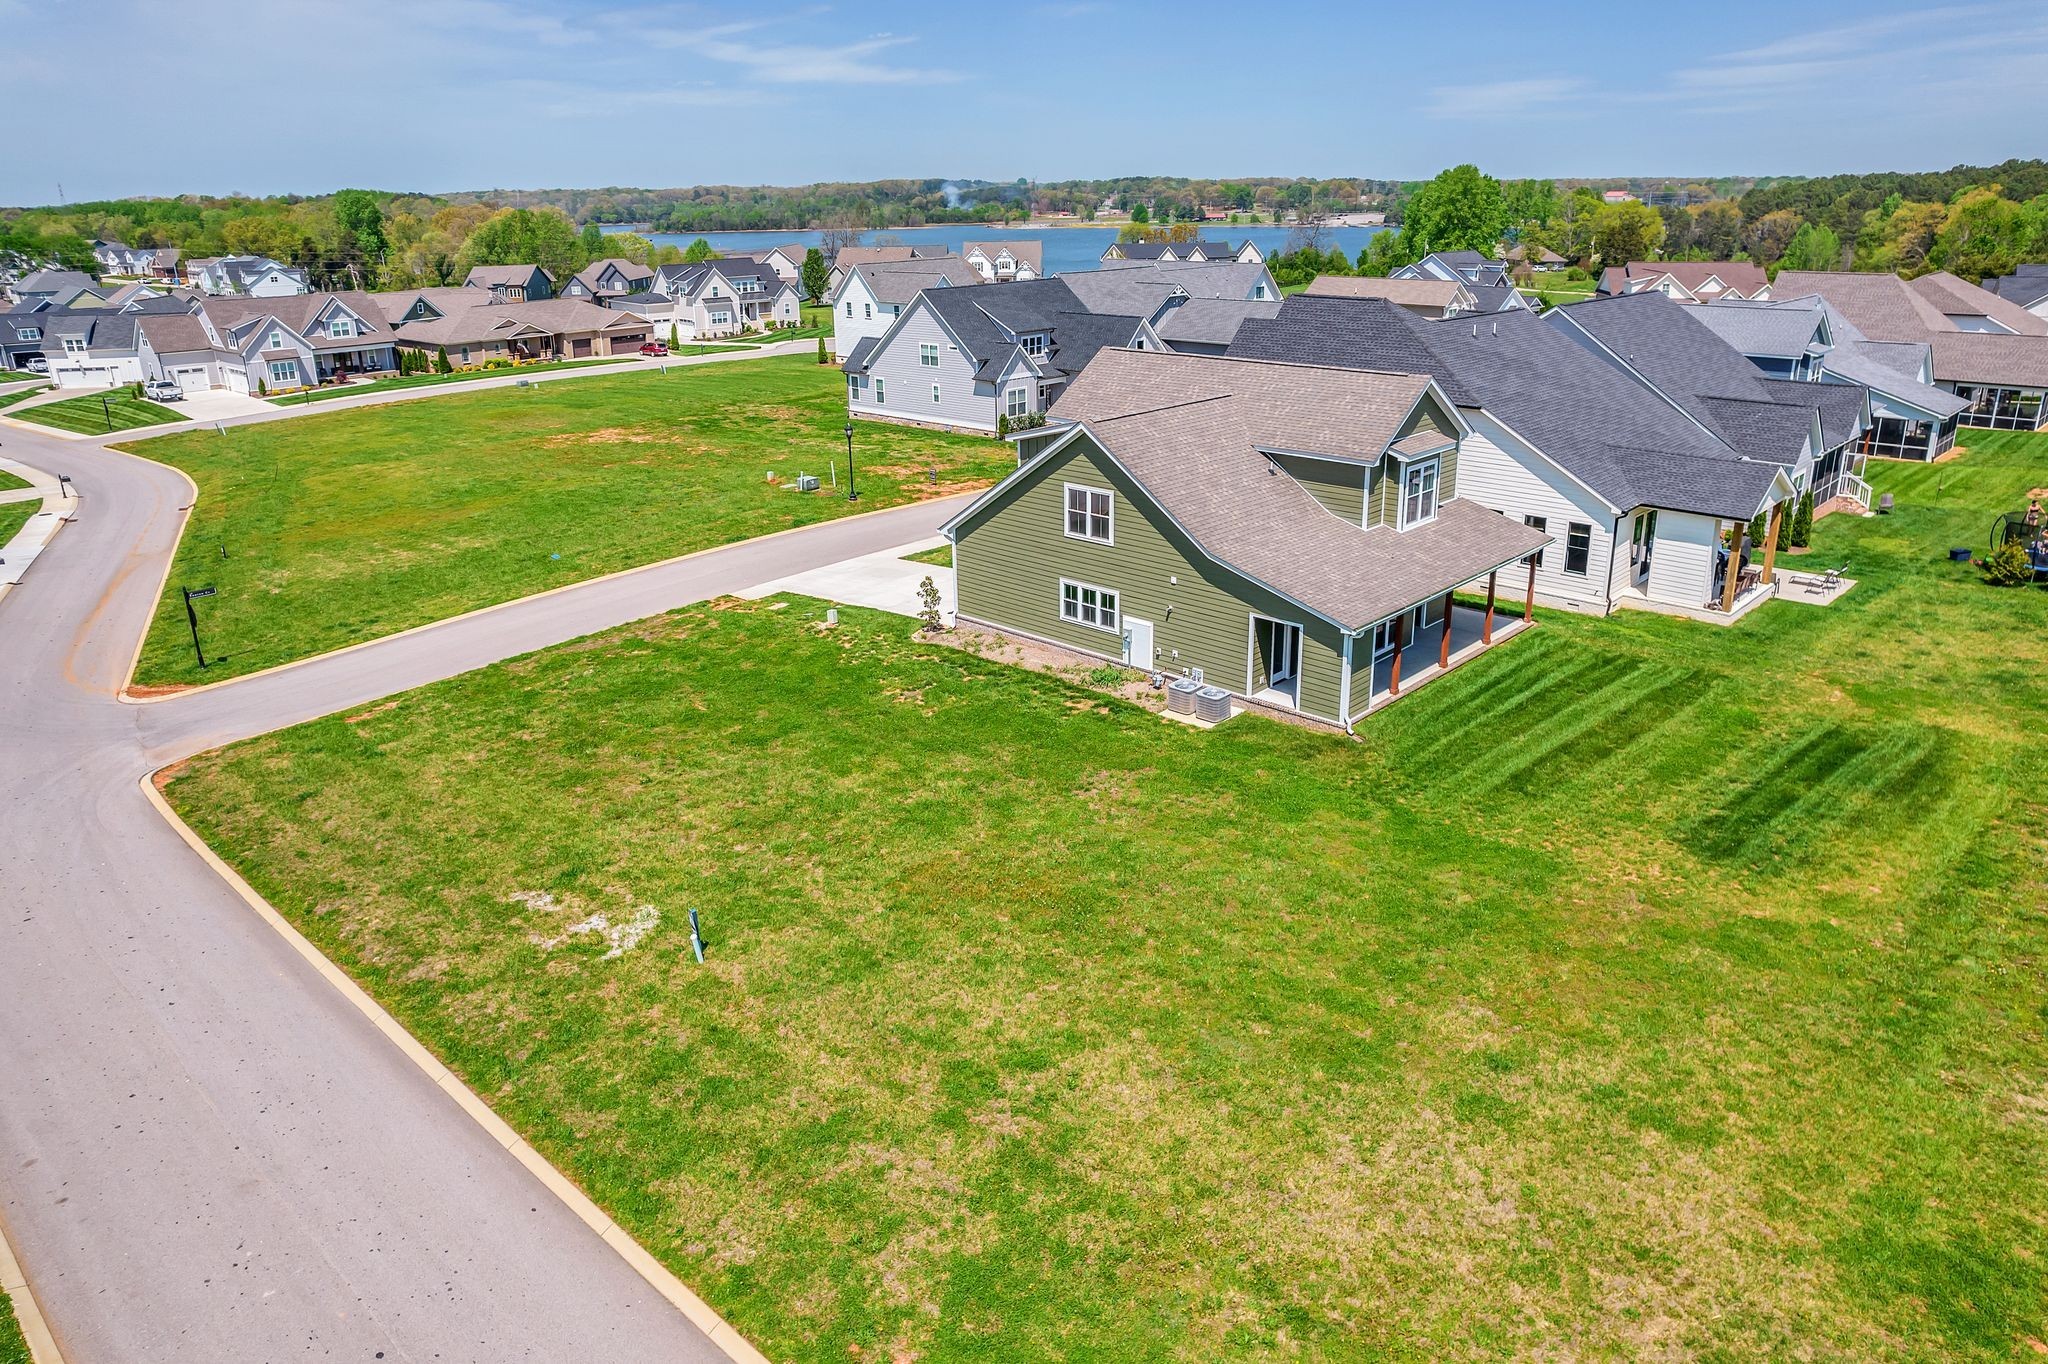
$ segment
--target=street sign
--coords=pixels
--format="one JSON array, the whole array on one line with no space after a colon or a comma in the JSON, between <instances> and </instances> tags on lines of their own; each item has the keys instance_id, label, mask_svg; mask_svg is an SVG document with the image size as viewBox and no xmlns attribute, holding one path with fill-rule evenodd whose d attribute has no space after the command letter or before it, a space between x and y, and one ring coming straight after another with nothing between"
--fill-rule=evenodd
<instances>
[{"instance_id":1,"label":"street sign","mask_svg":"<svg viewBox=\"0 0 2048 1364\"><path fill-rule=\"evenodd\" d=\"M194 599L210 597L216 595L217 587L210 586L199 589L187 590L185 594L188 599Z\"/></svg>"}]
</instances>

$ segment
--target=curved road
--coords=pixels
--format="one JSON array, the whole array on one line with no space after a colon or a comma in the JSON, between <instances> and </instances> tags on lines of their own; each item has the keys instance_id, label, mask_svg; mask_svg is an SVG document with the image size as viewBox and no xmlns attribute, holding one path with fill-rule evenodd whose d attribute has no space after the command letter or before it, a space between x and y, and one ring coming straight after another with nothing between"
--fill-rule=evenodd
<instances>
[{"instance_id":1,"label":"curved road","mask_svg":"<svg viewBox=\"0 0 2048 1364\"><path fill-rule=\"evenodd\" d=\"M725 1357L259 919L153 810L138 784L147 771L200 751L663 610L930 535L960 499L865 514L559 591L221 687L140 706L116 699L181 527L189 487L176 472L102 447L5 428L0 441L8 456L75 481L81 508L0 608L0 1193L0 1215L70 1364L134 1364L138 1361L715 1361Z\"/></svg>"}]
</instances>

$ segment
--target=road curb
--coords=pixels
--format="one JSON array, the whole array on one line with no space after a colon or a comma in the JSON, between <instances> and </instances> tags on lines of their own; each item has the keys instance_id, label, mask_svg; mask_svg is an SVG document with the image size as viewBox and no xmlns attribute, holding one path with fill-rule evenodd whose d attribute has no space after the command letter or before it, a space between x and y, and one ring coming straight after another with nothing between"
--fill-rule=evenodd
<instances>
[{"instance_id":1,"label":"road curb","mask_svg":"<svg viewBox=\"0 0 2048 1364\"><path fill-rule=\"evenodd\" d=\"M769 1359L602 1211L600 1207L522 1137L351 978L294 927L184 822L155 786L159 769L143 774L139 788L168 825L266 923L428 1077L661 1296L674 1306L735 1364L770 1364ZM47 1361L37 1354L35 1364L64 1364L58 1355ZM12 1261L0 1259L0 1273Z\"/></svg>"},{"instance_id":2,"label":"road curb","mask_svg":"<svg viewBox=\"0 0 2048 1364\"><path fill-rule=\"evenodd\" d=\"M18 1324L27 1343L33 1364L66 1364L65 1358L12 1249L4 1223L0 1221L0 1288L11 1301Z\"/></svg>"},{"instance_id":3,"label":"road curb","mask_svg":"<svg viewBox=\"0 0 2048 1364\"><path fill-rule=\"evenodd\" d=\"M220 681L152 696L133 696L134 673L149 630L146 624L116 699L130 705L150 705L181 699L245 683L426 632L445 628L469 619L520 606L568 592L584 590L609 581L668 568L693 559L857 520L867 516L882 516L897 510L980 496L978 491L849 514L714 546L620 570L475 609L393 633ZM174 544L162 581L167 583L178 550ZM126 451L117 452L155 464L160 463ZM156 602L160 605L164 588L160 582ZM194 485L192 506L196 506L198 493ZM179 538L181 544L184 530L181 524Z\"/></svg>"}]
</instances>

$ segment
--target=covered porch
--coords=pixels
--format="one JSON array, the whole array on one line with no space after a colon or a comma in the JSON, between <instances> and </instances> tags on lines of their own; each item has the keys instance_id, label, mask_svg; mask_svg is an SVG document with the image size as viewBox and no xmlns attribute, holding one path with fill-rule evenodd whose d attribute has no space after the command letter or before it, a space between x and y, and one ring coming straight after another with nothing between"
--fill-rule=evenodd
<instances>
[{"instance_id":1,"label":"covered porch","mask_svg":"<svg viewBox=\"0 0 2048 1364\"><path fill-rule=\"evenodd\" d=\"M327 382L361 376L395 373L396 369L395 348L388 344L371 347L315 353L320 382Z\"/></svg>"},{"instance_id":2,"label":"covered porch","mask_svg":"<svg viewBox=\"0 0 2048 1364\"><path fill-rule=\"evenodd\" d=\"M1361 633L1351 642L1353 650L1370 650L1369 670L1359 669L1365 705L1359 716L1367 715L1437 679L1533 625L1536 561L1532 558L1524 564L1486 574L1483 603L1459 603L1456 593L1479 585L1476 579L1409 608ZM1514 600L1502 600L1502 576L1514 576Z\"/></svg>"}]
</instances>

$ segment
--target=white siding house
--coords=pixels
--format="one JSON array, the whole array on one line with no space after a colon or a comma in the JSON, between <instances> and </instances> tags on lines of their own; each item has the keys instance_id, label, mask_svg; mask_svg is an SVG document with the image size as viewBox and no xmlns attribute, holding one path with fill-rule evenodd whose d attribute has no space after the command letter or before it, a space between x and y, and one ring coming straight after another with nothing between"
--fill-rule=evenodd
<instances>
[{"instance_id":1,"label":"white siding house","mask_svg":"<svg viewBox=\"0 0 2048 1364\"><path fill-rule=\"evenodd\" d=\"M910 306L889 346L875 353L867 374L849 376L849 407L852 414L993 432L996 428L993 384L977 384L974 377L978 364L921 298Z\"/></svg>"},{"instance_id":2,"label":"white siding house","mask_svg":"<svg viewBox=\"0 0 2048 1364\"><path fill-rule=\"evenodd\" d=\"M1616 522L1622 513L1555 465L1481 409L1461 411L1473 430L1459 448L1458 495L1548 532L1554 541L1540 556L1536 580L1537 599L1547 605L1604 614L1612 609L1627 576L1628 558L1616 555ZM1573 552L1574 532L1583 530L1584 566Z\"/></svg>"}]
</instances>

